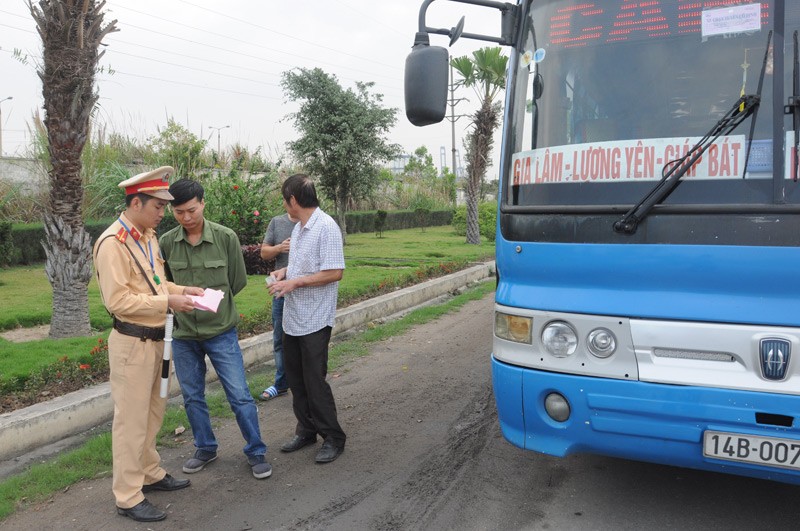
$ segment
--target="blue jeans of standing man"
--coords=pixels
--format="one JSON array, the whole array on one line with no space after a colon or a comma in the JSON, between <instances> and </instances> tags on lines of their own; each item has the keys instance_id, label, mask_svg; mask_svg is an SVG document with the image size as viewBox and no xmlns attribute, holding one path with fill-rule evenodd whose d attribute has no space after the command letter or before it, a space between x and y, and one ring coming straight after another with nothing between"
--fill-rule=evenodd
<instances>
[{"instance_id":1,"label":"blue jeans of standing man","mask_svg":"<svg viewBox=\"0 0 800 531\"><path fill-rule=\"evenodd\" d=\"M273 348L274 360L276 369L274 386L279 392L286 391L289 387L285 374L283 355L283 328L282 324L283 318L283 312L285 299L282 297L278 298L273 298L272 307L273 339Z\"/></svg>"},{"instance_id":2,"label":"blue jeans of standing man","mask_svg":"<svg viewBox=\"0 0 800 531\"><path fill-rule=\"evenodd\" d=\"M241 350L239 346L236 327L207 340L173 339L172 348L176 374L181 387L187 416L193 432L195 448L215 454L218 444L212 429L208 407L205 398L205 378L207 370L205 359L207 354L218 376L242 434L246 442L244 453L249 457L266 455L267 447L261 438L256 405L247 385Z\"/></svg>"}]
</instances>

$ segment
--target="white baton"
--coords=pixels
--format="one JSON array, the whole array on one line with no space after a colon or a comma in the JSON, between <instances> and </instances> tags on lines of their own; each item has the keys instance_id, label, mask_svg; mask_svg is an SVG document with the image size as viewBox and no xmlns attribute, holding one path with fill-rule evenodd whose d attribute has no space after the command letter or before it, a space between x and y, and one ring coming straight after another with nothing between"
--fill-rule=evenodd
<instances>
[{"instance_id":1,"label":"white baton","mask_svg":"<svg viewBox=\"0 0 800 531\"><path fill-rule=\"evenodd\" d=\"M160 392L160 397L165 398L168 396L169 379L169 371L171 355L171 349L173 326L173 314L168 312L166 318L164 343L164 347L162 361L161 381Z\"/></svg>"}]
</instances>

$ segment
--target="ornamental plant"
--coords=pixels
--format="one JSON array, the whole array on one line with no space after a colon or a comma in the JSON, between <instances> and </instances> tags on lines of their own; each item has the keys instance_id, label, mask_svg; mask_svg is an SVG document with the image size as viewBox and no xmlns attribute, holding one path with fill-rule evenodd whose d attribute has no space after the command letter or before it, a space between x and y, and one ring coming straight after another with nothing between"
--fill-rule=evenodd
<instances>
[{"instance_id":1,"label":"ornamental plant","mask_svg":"<svg viewBox=\"0 0 800 531\"><path fill-rule=\"evenodd\" d=\"M201 181L205 189L205 218L231 228L236 232L242 245L258 244L263 240L269 220L280 209L279 186L276 174L271 174L243 176L235 169L226 174L206 174Z\"/></svg>"},{"instance_id":2,"label":"ornamental plant","mask_svg":"<svg viewBox=\"0 0 800 531\"><path fill-rule=\"evenodd\" d=\"M11 410L33 404L89 386L107 381L109 374L108 343L103 339L99 337L97 343L88 354L83 354L74 359L64 355L56 361L32 373L28 378L22 379L16 378L12 381L4 383L0 390L3 399L0 403L0 412L5 412L7 407Z\"/></svg>"}]
</instances>

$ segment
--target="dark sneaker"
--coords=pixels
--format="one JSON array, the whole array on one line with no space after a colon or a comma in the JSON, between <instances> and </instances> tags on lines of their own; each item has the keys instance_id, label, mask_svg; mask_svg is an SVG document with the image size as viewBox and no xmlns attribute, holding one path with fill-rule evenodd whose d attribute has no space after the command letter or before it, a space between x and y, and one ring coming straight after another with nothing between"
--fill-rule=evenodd
<instances>
[{"instance_id":1,"label":"dark sneaker","mask_svg":"<svg viewBox=\"0 0 800 531\"><path fill-rule=\"evenodd\" d=\"M262 454L261 456L254 456L248 457L248 462L251 467L253 475L256 479L264 479L270 477L272 473L272 466L267 462Z\"/></svg>"},{"instance_id":2,"label":"dark sneaker","mask_svg":"<svg viewBox=\"0 0 800 531\"><path fill-rule=\"evenodd\" d=\"M186 461L182 468L183 472L189 474L199 472L208 464L217 459L217 454L198 449L195 453L193 457Z\"/></svg>"}]
</instances>

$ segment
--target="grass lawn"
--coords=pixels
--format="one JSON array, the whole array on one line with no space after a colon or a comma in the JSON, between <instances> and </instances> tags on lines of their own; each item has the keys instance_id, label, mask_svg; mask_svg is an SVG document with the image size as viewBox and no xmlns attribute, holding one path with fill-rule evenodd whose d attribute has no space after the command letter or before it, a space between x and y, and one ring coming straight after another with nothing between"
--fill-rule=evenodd
<instances>
[{"instance_id":1,"label":"grass lawn","mask_svg":"<svg viewBox=\"0 0 800 531\"><path fill-rule=\"evenodd\" d=\"M371 293L381 284L389 284L413 274L421 268L433 267L442 262L483 260L494 256L494 243L486 241L478 246L464 244L464 237L455 235L451 226L428 227L424 232L419 229L385 231L381 239L370 233L348 235L345 250L346 268L339 292L340 303L346 304ZM96 281L93 277L89 287L90 321L99 334L89 338L31 341L23 343L13 343L0 338L0 383L14 377L26 377L32 371L50 364L64 356L68 356L72 359L88 353L97 343L97 337L107 337L111 321L100 300ZM49 323L51 315L52 289L45 275L43 265L0 269L0 331ZM267 293L263 276L249 276L247 287L236 297L237 307L245 319L269 321L271 299Z\"/></svg>"}]
</instances>

